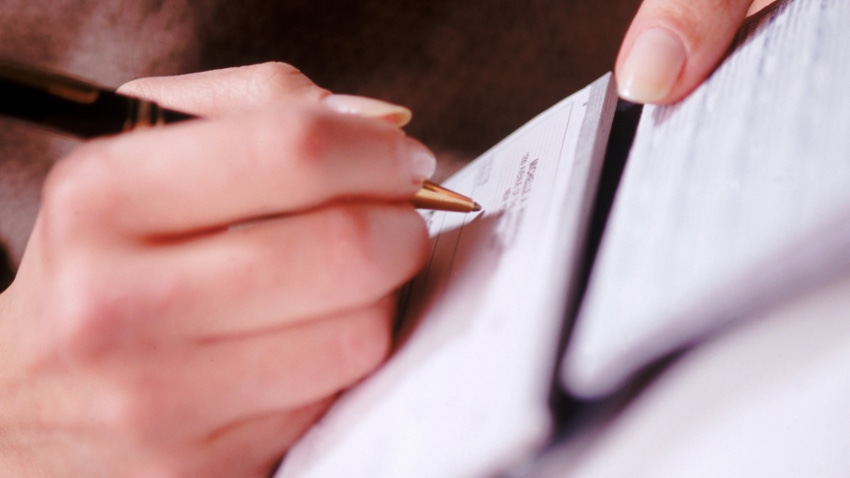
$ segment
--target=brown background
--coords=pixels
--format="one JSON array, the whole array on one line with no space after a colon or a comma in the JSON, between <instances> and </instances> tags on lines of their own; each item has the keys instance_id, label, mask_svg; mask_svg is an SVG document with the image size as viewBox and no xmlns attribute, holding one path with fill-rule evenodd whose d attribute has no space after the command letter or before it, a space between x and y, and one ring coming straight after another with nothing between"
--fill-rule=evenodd
<instances>
[{"instance_id":1,"label":"brown background","mask_svg":"<svg viewBox=\"0 0 850 478\"><path fill-rule=\"evenodd\" d=\"M141 76L173 74L274 60L295 64L319 84L336 92L373 96L409 106L415 113L408 131L434 149L441 161L438 179L484 150L552 103L579 89L612 68L618 46L640 0L246 0L236 1L214 0L4 0L0 13L0 57L65 71L113 86ZM19 262L37 210L41 184L52 163L76 144L0 118L0 243L7 251L12 269Z\"/></svg>"}]
</instances>

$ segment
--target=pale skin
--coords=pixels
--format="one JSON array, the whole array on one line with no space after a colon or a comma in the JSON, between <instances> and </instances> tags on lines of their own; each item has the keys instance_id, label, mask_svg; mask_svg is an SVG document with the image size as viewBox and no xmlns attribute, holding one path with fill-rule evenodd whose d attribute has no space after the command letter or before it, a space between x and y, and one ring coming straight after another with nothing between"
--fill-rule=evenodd
<instances>
[{"instance_id":1,"label":"pale skin","mask_svg":"<svg viewBox=\"0 0 850 478\"><path fill-rule=\"evenodd\" d=\"M433 170L433 155L399 128L407 113L394 105L329 95L288 64L266 64L178 77L142 79L122 86L122 93L145 97L206 119L84 143L52 167L42 193L42 205L14 283L0 298L0 469L11 476L267 476L290 445L323 413L337 395L381 365L390 349L395 290L418 271L428 250L423 221L406 201ZM771 2L733 0L646 0L625 37L616 68L622 96L639 102L670 103L687 95L713 70L747 13ZM664 30L651 44L667 48L661 60L628 61L642 32Z\"/></svg>"},{"instance_id":2,"label":"pale skin","mask_svg":"<svg viewBox=\"0 0 850 478\"><path fill-rule=\"evenodd\" d=\"M53 167L45 186L42 207L15 282L2 296L0 332L3 402L0 408L0 468L14 476L207 476L266 476L282 453L327 406L334 395L378 366L389 350L394 290L414 274L425 259L427 237L422 219L407 202L433 167L433 157L422 145L406 136L390 116L371 117L334 111L323 102L328 94L286 64L268 64L168 79L141 80L121 89L209 119L88 142Z\"/></svg>"},{"instance_id":3,"label":"pale skin","mask_svg":"<svg viewBox=\"0 0 850 478\"><path fill-rule=\"evenodd\" d=\"M729 47L737 30L747 16L771 4L773 0L645 0L633 20L622 44L616 63L615 72L621 97L639 103L669 104L678 101L694 90L710 74Z\"/></svg>"}]
</instances>

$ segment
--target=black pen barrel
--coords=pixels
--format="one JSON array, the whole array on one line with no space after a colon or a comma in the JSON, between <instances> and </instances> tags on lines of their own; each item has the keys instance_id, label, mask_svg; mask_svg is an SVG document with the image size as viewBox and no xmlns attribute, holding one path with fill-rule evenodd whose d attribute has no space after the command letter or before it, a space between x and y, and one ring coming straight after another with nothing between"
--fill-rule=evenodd
<instances>
[{"instance_id":1,"label":"black pen barrel","mask_svg":"<svg viewBox=\"0 0 850 478\"><path fill-rule=\"evenodd\" d=\"M141 127L168 123L190 119L190 115L163 109L154 103L120 95L106 90L94 91L90 98L83 100L52 92L4 78L0 78L0 115L12 117L64 134L85 138L116 134Z\"/></svg>"}]
</instances>

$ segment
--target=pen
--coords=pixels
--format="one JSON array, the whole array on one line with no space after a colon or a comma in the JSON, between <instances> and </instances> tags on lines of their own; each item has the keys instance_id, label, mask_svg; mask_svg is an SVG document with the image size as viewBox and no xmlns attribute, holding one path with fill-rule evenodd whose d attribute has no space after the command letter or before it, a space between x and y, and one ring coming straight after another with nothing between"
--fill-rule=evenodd
<instances>
[{"instance_id":1,"label":"pen","mask_svg":"<svg viewBox=\"0 0 850 478\"><path fill-rule=\"evenodd\" d=\"M191 119L192 115L166 109L153 102L118 94L86 81L9 62L0 61L0 114L28 122L61 133L83 138L90 138ZM442 187L432 181L426 181L411 200L417 208L462 212L480 211L481 206L469 198Z\"/></svg>"}]
</instances>

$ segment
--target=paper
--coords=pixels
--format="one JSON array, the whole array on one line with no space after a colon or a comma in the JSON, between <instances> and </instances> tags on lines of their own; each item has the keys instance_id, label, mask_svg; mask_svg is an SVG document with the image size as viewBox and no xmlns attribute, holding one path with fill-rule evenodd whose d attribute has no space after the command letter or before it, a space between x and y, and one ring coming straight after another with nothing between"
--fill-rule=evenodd
<instances>
[{"instance_id":1,"label":"paper","mask_svg":"<svg viewBox=\"0 0 850 478\"><path fill-rule=\"evenodd\" d=\"M743 42L704 85L679 105L645 108L563 367L564 383L571 392L584 397L598 397L612 392L640 367L723 326L816 286L850 263L850 237L841 224L850 206L850 32L850 4L845 0L800 0L783 2L764 19L752 25Z\"/></svg>"},{"instance_id":2,"label":"paper","mask_svg":"<svg viewBox=\"0 0 850 478\"><path fill-rule=\"evenodd\" d=\"M472 197L485 208L478 214L425 212L433 240L433 258L412 285L405 321L416 324L408 338L382 369L342 397L334 407L287 455L278 477L387 477L486 476L518 464L547 442L552 424L547 404L567 297L584 233L616 101L609 75L555 106L501 142L445 183L449 188Z\"/></svg>"},{"instance_id":3,"label":"paper","mask_svg":"<svg viewBox=\"0 0 850 478\"><path fill-rule=\"evenodd\" d=\"M753 478L850 477L850 408L846 407L850 390L850 321L847 316L850 287L850 269L843 276L799 297L793 297L775 309L765 310L702 343L671 364L611 420L598 422L549 450L527 478L599 478L622 477L659 478Z\"/></svg>"}]
</instances>

